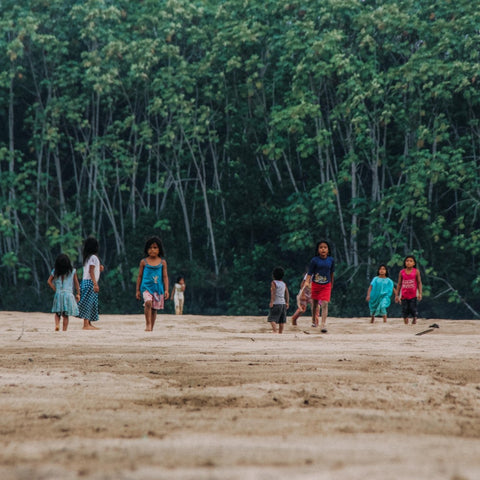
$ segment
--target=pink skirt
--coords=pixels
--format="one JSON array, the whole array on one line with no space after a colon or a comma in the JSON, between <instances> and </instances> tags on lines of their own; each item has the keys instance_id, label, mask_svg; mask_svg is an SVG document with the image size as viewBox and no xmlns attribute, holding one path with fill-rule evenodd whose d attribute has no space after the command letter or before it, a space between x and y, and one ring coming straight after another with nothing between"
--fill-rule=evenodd
<instances>
[{"instance_id":1,"label":"pink skirt","mask_svg":"<svg viewBox=\"0 0 480 480\"><path fill-rule=\"evenodd\" d=\"M320 284L312 282L311 291L311 297L313 300L329 302L331 297L332 283Z\"/></svg>"}]
</instances>

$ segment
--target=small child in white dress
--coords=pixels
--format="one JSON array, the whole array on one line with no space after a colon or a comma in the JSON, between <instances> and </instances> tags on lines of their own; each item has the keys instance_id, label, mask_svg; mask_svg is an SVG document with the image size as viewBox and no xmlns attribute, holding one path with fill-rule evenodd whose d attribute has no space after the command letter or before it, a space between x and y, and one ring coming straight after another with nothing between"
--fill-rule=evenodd
<instances>
[{"instance_id":1,"label":"small child in white dress","mask_svg":"<svg viewBox=\"0 0 480 480\"><path fill-rule=\"evenodd\" d=\"M171 297L173 298L175 307L175 315L183 315L184 299L184 294L186 286L184 276L180 276L176 278L176 282L174 285Z\"/></svg>"}]
</instances>

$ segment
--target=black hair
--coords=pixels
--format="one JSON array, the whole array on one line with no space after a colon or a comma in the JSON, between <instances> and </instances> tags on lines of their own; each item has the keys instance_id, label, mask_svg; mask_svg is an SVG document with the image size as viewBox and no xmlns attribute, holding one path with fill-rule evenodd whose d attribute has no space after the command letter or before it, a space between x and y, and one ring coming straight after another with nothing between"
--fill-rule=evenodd
<instances>
[{"instance_id":1,"label":"black hair","mask_svg":"<svg viewBox=\"0 0 480 480\"><path fill-rule=\"evenodd\" d=\"M272 274L274 279L275 280L282 280L284 276L284 269L281 267L275 267Z\"/></svg>"},{"instance_id":2,"label":"black hair","mask_svg":"<svg viewBox=\"0 0 480 480\"><path fill-rule=\"evenodd\" d=\"M386 264L380 264L377 270L377 275L378 277L380 268L384 267L386 271L386 277L389 277L389 272L388 268Z\"/></svg>"},{"instance_id":3,"label":"black hair","mask_svg":"<svg viewBox=\"0 0 480 480\"><path fill-rule=\"evenodd\" d=\"M414 267L418 266L417 265L417 262L415 257L412 255L407 255L404 260L403 265L405 269L406 267L406 263L405 265L406 260L410 258L413 259L414 263Z\"/></svg>"},{"instance_id":4,"label":"black hair","mask_svg":"<svg viewBox=\"0 0 480 480\"><path fill-rule=\"evenodd\" d=\"M185 280L185 279L183 275L179 275L176 280L176 283L179 283L181 279Z\"/></svg>"},{"instance_id":5,"label":"black hair","mask_svg":"<svg viewBox=\"0 0 480 480\"><path fill-rule=\"evenodd\" d=\"M99 243L98 241L95 237L91 236L85 239L83 250L83 264L85 265L90 256L95 255L98 253L99 247Z\"/></svg>"},{"instance_id":6,"label":"black hair","mask_svg":"<svg viewBox=\"0 0 480 480\"><path fill-rule=\"evenodd\" d=\"M321 244L323 243L327 245L328 249L328 251L327 255L330 256L331 256L331 250L330 245L326 240L322 240L318 242L317 241L315 252L315 256L318 256L318 249L320 245Z\"/></svg>"},{"instance_id":7,"label":"black hair","mask_svg":"<svg viewBox=\"0 0 480 480\"><path fill-rule=\"evenodd\" d=\"M165 254L163 244L160 238L155 236L153 236L147 240L145 244L144 252L148 257L148 251L152 244L156 243L159 249L159 256L164 258Z\"/></svg>"},{"instance_id":8,"label":"black hair","mask_svg":"<svg viewBox=\"0 0 480 480\"><path fill-rule=\"evenodd\" d=\"M55 261L54 272L54 278L62 277L67 274L70 274L73 270L71 262L67 255L62 253L57 256Z\"/></svg>"}]
</instances>

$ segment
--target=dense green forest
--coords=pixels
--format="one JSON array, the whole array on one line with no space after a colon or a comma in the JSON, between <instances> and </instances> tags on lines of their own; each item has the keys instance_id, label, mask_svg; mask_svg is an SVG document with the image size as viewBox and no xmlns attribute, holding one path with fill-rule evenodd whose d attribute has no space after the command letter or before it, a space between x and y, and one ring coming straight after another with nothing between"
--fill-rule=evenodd
<instances>
[{"instance_id":1,"label":"dense green forest","mask_svg":"<svg viewBox=\"0 0 480 480\"><path fill-rule=\"evenodd\" d=\"M477 3L463 0L422 1L418 0L81 0L0 0L0 273L0 309L50 311L52 296L46 282L57 254L63 251L81 268L81 243L88 234L100 240L100 256L106 268L100 283L100 310L105 313L143 311L135 299L135 279L145 240L154 233L163 239L171 282L180 272L186 276L186 313L263 315L267 312L272 268L282 264L291 291L294 295L318 239L329 240L337 268L330 315L369 315L364 294L379 262L387 262L395 282L405 255L416 254L424 283L421 317L477 318L480 311L480 14ZM398 306L391 306L391 315L399 314Z\"/></svg>"}]
</instances>

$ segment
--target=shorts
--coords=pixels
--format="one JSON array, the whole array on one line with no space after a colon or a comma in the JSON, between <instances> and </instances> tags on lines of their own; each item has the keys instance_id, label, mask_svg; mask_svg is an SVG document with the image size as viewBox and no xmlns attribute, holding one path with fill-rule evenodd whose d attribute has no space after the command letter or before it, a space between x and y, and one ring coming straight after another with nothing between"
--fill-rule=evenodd
<instances>
[{"instance_id":1,"label":"shorts","mask_svg":"<svg viewBox=\"0 0 480 480\"><path fill-rule=\"evenodd\" d=\"M403 318L407 318L410 316L409 315L416 318L418 316L417 307L417 299L415 296L414 298L408 299L401 299L402 315Z\"/></svg>"},{"instance_id":2,"label":"shorts","mask_svg":"<svg viewBox=\"0 0 480 480\"><path fill-rule=\"evenodd\" d=\"M311 296L313 300L329 302L331 297L332 283L320 284L312 282L311 291Z\"/></svg>"},{"instance_id":3,"label":"shorts","mask_svg":"<svg viewBox=\"0 0 480 480\"><path fill-rule=\"evenodd\" d=\"M164 294L160 295L156 292L152 294L147 290L146 289L143 293L144 306L147 301L151 301L152 303L152 309L156 310L163 309L164 309Z\"/></svg>"},{"instance_id":4,"label":"shorts","mask_svg":"<svg viewBox=\"0 0 480 480\"><path fill-rule=\"evenodd\" d=\"M274 304L270 309L269 315L268 318L268 322L274 322L277 324L285 324L286 322L286 312L287 314L286 305L284 304Z\"/></svg>"}]
</instances>

